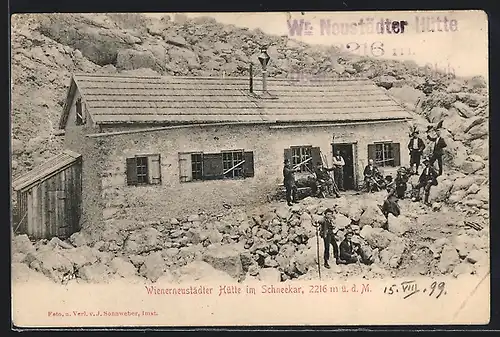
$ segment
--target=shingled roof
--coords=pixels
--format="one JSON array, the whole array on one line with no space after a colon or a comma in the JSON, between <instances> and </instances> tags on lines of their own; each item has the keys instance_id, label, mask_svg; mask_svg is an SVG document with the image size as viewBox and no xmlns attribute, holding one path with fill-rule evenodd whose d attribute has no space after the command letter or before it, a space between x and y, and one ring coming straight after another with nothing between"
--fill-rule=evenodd
<instances>
[{"instance_id":1,"label":"shingled roof","mask_svg":"<svg viewBox=\"0 0 500 337\"><path fill-rule=\"evenodd\" d=\"M75 152L69 150L65 150L65 151L51 158L47 161L28 172L14 178L12 183L12 187L14 191L22 190L36 183L46 180L51 177L58 172L72 165L82 156Z\"/></svg>"},{"instance_id":2,"label":"shingled roof","mask_svg":"<svg viewBox=\"0 0 500 337\"><path fill-rule=\"evenodd\" d=\"M136 76L92 74L74 74L67 101L59 126L64 129L69 112L69 103L76 87L80 91L92 120L97 124L132 123L164 123L172 124L230 122L322 122L384 120L403 119L410 118L409 114L380 88L369 79L323 79L310 83L302 83L297 80L268 78L267 90L273 98L258 98L261 94L261 78L254 78L254 96L249 91L249 79L244 77L198 77Z\"/></svg>"}]
</instances>

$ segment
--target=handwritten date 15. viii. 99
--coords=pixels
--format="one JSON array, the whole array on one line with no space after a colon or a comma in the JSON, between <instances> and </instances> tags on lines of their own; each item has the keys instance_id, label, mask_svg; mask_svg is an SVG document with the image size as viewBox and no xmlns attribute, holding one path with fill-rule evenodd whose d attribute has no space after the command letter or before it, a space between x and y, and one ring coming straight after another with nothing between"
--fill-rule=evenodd
<instances>
[{"instance_id":1,"label":"handwritten date 15. viii. 99","mask_svg":"<svg viewBox=\"0 0 500 337\"><path fill-rule=\"evenodd\" d=\"M438 298L442 296L447 294L445 287L445 282L441 282L433 281L429 287L420 288L416 282L412 280L413 281L404 281L399 284L394 284L390 286L386 286L384 289L384 293L390 295L394 295L399 294L403 295L403 299L406 299L418 293L426 294L431 297Z\"/></svg>"}]
</instances>

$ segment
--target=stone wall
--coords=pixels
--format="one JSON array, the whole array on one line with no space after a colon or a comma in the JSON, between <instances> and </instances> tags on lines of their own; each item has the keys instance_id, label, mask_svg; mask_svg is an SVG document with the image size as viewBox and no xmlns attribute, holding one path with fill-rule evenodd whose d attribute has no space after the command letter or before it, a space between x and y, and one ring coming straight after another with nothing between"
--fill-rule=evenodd
<instances>
[{"instance_id":1,"label":"stone wall","mask_svg":"<svg viewBox=\"0 0 500 337\"><path fill-rule=\"evenodd\" d=\"M283 152L286 147L305 145L319 146L331 164L331 147L332 133L336 135L335 142L357 142L357 169L358 179L362 179L362 171L367 162L367 145L372 142L387 140L401 143L401 165L409 165L405 149L407 140L407 126L403 123L386 122L377 124L278 129L270 129L269 125L200 127L188 128L98 137L107 152L101 185L104 205L104 218L118 217L122 216L128 219L157 219L161 217L177 217L202 211L215 211L222 208L224 203L234 206L252 203L266 202L269 194L273 193L282 182ZM179 177L179 152L202 151L206 153L237 149L254 152L254 177L241 180L223 180L181 183ZM126 186L126 158L136 154L161 154L161 185L139 186Z\"/></svg>"},{"instance_id":2,"label":"stone wall","mask_svg":"<svg viewBox=\"0 0 500 337\"><path fill-rule=\"evenodd\" d=\"M95 224L101 224L103 211L100 179L103 171L101 156L104 148L100 145L100 140L85 137L86 134L98 132L98 128L94 127L88 117L86 125L77 126L75 123L75 100L79 97L79 93L77 92L73 101L65 130L64 147L78 153L82 154L82 216L80 220L80 225L82 229L95 228Z\"/></svg>"}]
</instances>

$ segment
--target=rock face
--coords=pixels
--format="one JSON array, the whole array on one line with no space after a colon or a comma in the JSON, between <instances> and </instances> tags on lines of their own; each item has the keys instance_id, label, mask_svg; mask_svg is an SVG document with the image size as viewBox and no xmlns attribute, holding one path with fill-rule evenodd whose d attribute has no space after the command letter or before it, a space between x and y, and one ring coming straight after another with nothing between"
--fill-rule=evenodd
<instances>
[{"instance_id":1,"label":"rock face","mask_svg":"<svg viewBox=\"0 0 500 337\"><path fill-rule=\"evenodd\" d=\"M380 228L385 224L387 220L383 214L380 208L375 204L370 204L365 210L361 216L359 222L359 226L362 228L367 225L371 226L375 228Z\"/></svg>"},{"instance_id":2,"label":"rock face","mask_svg":"<svg viewBox=\"0 0 500 337\"><path fill-rule=\"evenodd\" d=\"M441 255L438 266L439 271L444 274L449 272L453 270L453 266L454 268L460 261L460 259L456 249L453 246L447 245L442 249Z\"/></svg>"},{"instance_id":3,"label":"rock face","mask_svg":"<svg viewBox=\"0 0 500 337\"><path fill-rule=\"evenodd\" d=\"M203 257L203 261L204 261L211 265L215 269L227 272L229 275L235 279L242 278L243 268L241 261L240 254L242 251L242 247L238 245L225 246L221 245L213 245L206 251Z\"/></svg>"}]
</instances>

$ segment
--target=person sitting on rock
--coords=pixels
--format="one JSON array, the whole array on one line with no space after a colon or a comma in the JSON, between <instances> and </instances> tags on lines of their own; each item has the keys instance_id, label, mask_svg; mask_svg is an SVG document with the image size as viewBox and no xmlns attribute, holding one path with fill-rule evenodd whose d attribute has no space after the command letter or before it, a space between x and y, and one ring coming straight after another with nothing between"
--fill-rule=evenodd
<instances>
[{"instance_id":1,"label":"person sitting on rock","mask_svg":"<svg viewBox=\"0 0 500 337\"><path fill-rule=\"evenodd\" d=\"M382 212L387 219L389 215L389 214L393 214L396 218L397 217L401 214L400 208L397 202L398 200L395 194L395 190L391 190L383 204L382 208Z\"/></svg>"},{"instance_id":2,"label":"person sitting on rock","mask_svg":"<svg viewBox=\"0 0 500 337\"><path fill-rule=\"evenodd\" d=\"M395 183L391 175L387 175L384 179L385 181L385 185L386 189L389 194L393 193L395 190Z\"/></svg>"},{"instance_id":3,"label":"person sitting on rock","mask_svg":"<svg viewBox=\"0 0 500 337\"><path fill-rule=\"evenodd\" d=\"M324 218L318 222L319 227L320 231L320 235L323 239L324 243L324 264L325 268L330 268L328 261L330 256L330 243L333 247L333 254L337 264L339 264L339 253L336 238L336 228L334 224L334 209L329 208L324 211Z\"/></svg>"},{"instance_id":4,"label":"person sitting on rock","mask_svg":"<svg viewBox=\"0 0 500 337\"><path fill-rule=\"evenodd\" d=\"M404 199L407 188L407 183L410 175L407 169L403 167L399 168L401 169L398 169L395 181L395 186L396 196L400 199Z\"/></svg>"},{"instance_id":5,"label":"person sitting on rock","mask_svg":"<svg viewBox=\"0 0 500 337\"><path fill-rule=\"evenodd\" d=\"M420 196L420 192L421 188L424 188L424 203L429 206L429 202L428 200L430 192L431 186L438 186L437 177L438 175L428 159L426 157L423 162L425 167L422 173L419 178L418 184L414 187L415 192L415 196L412 201L416 201L421 200Z\"/></svg>"},{"instance_id":6,"label":"person sitting on rock","mask_svg":"<svg viewBox=\"0 0 500 337\"><path fill-rule=\"evenodd\" d=\"M378 185L375 179L376 179L377 175L379 175L379 172L377 168L374 164L374 163L373 159L369 159L368 165L365 168L363 173L364 177L365 186L370 194L372 192L374 187L378 187Z\"/></svg>"},{"instance_id":7,"label":"person sitting on rock","mask_svg":"<svg viewBox=\"0 0 500 337\"><path fill-rule=\"evenodd\" d=\"M335 193L336 197L340 197L334 185L334 182L328 172L333 171L335 168L325 168L321 162L318 162L316 166L315 172L316 178L316 191L320 194L326 190L328 194Z\"/></svg>"},{"instance_id":8,"label":"person sitting on rock","mask_svg":"<svg viewBox=\"0 0 500 337\"><path fill-rule=\"evenodd\" d=\"M353 242L353 232L349 230L346 234L344 239L341 243L339 248L340 250L340 264L350 264L360 262L364 264L370 265L374 260L372 254L362 247L361 244Z\"/></svg>"}]
</instances>

